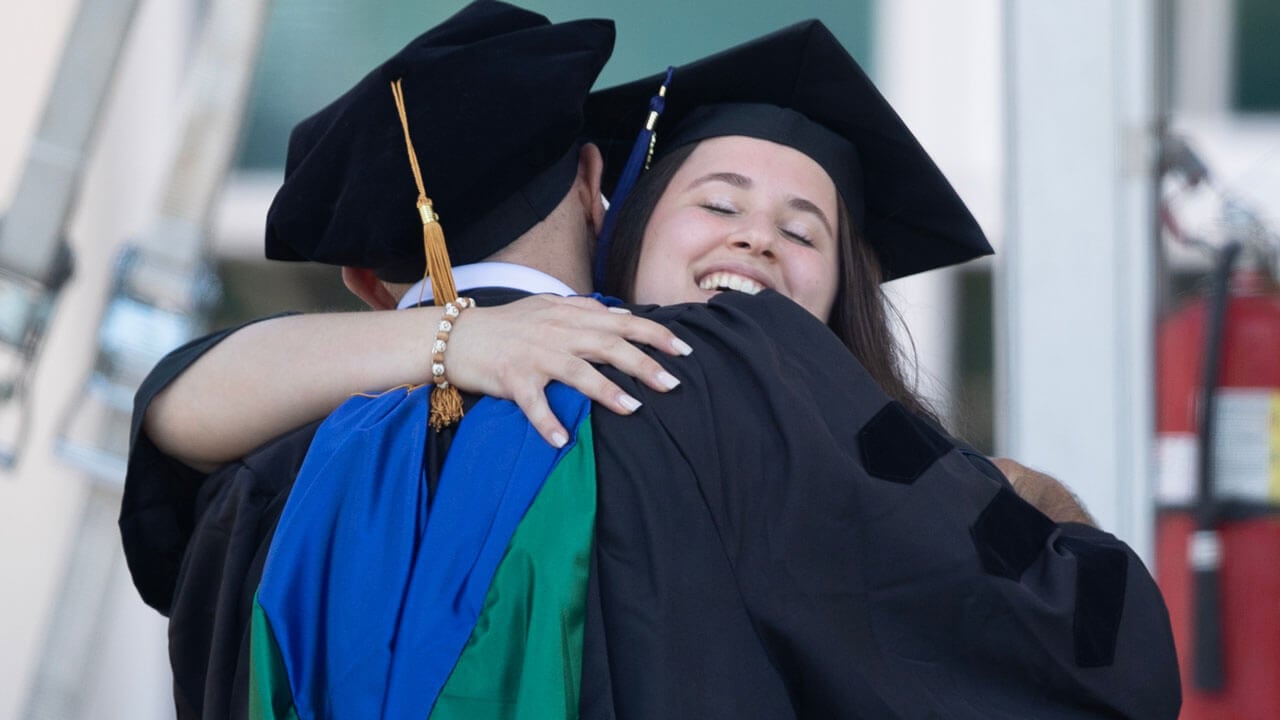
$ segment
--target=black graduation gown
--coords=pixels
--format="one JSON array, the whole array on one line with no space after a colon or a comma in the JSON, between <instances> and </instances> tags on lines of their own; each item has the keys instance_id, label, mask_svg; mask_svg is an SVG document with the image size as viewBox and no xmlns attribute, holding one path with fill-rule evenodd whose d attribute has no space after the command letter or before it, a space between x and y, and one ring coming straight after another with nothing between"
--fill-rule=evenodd
<instances>
[{"instance_id":1,"label":"black graduation gown","mask_svg":"<svg viewBox=\"0 0 1280 720\"><path fill-rule=\"evenodd\" d=\"M647 407L631 419L595 412L599 505L583 669L583 717L1092 717L1172 717L1177 711L1177 678L1163 605L1140 562L1106 534L1081 527L1056 527L1015 499L995 469L972 461L927 427L891 410L867 431L868 419L884 410L887 401L830 333L785 299L767 294L759 298L725 296L710 305L654 311L698 350L671 366L685 384L664 396L617 376ZM121 525L135 580L149 603L169 612L176 698L181 716L240 717L245 712L248 614L274 527L315 425L281 438L199 484L192 500L145 438L136 440ZM1078 565L1065 549L1079 535L1102 570L1069 577ZM1095 668L1108 646L1108 616L1116 625L1113 662ZM165 502L144 503L158 488L183 489ZM428 456L442 459L449 437L439 437ZM895 479L873 478L862 466L869 453L877 471ZM1080 602L1081 587L1096 590L1101 602ZM1126 559L1122 575L1116 575L1109 548ZM877 430L890 442L860 443L859 438ZM168 569L175 548L180 571ZM1119 602L1124 616L1104 612Z\"/></svg>"},{"instance_id":2,"label":"black graduation gown","mask_svg":"<svg viewBox=\"0 0 1280 720\"><path fill-rule=\"evenodd\" d=\"M144 601L169 619L169 650L178 718L246 718L248 708L249 635L252 606L274 531L320 420L271 440L242 459L204 475L160 452L142 430L142 421L152 400L190 365L241 325L199 338L171 352L146 376L135 397L130 451L119 523L125 556L134 583ZM453 435L453 429L430 435L428 484L432 490ZM500 304L528 295L524 292L489 287L469 293L481 304ZM469 406L475 398L463 398Z\"/></svg>"},{"instance_id":3,"label":"black graduation gown","mask_svg":"<svg viewBox=\"0 0 1280 720\"><path fill-rule=\"evenodd\" d=\"M755 297L727 293L705 306L676 306L650 312L696 349L689 358L662 359L683 382L675 392L658 394L613 370L606 371L645 405L633 418L593 413L599 482L595 574L589 600L583 707L587 716L627 718L686 717L713 718L841 717L890 718L1176 718L1180 702L1179 679L1167 612L1154 581L1132 550L1105 532L1078 524L1056 525L1016 496L991 463L893 404L835 337L798 306L771 292Z\"/></svg>"},{"instance_id":4,"label":"black graduation gown","mask_svg":"<svg viewBox=\"0 0 1280 720\"><path fill-rule=\"evenodd\" d=\"M153 398L192 363L238 327L192 341L166 356L142 383L135 398L130 452L119 524L126 560L141 599L169 618L169 643L175 705L179 718L247 718L248 628L253 599L274 528L319 421L295 430L207 476L161 453L142 430L142 419Z\"/></svg>"}]
</instances>

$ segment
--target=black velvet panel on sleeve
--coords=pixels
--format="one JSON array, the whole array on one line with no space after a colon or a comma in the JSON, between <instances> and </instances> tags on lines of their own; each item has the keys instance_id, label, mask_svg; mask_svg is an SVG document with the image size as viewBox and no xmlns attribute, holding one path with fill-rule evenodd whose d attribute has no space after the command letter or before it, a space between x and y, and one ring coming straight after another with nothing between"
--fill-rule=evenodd
<instances>
[{"instance_id":1,"label":"black velvet panel on sleeve","mask_svg":"<svg viewBox=\"0 0 1280 720\"><path fill-rule=\"evenodd\" d=\"M869 474L882 479L903 483L912 483L938 459L952 449L953 445L935 431L926 423L915 417L898 402L893 401L880 410L859 432L859 444L864 467Z\"/></svg>"},{"instance_id":2,"label":"black velvet panel on sleeve","mask_svg":"<svg viewBox=\"0 0 1280 720\"><path fill-rule=\"evenodd\" d=\"M1121 548L1071 537L1062 537L1056 542L1057 547L1076 556L1079 564L1076 591L1076 601L1073 627L1076 664L1082 668L1105 667L1114 663L1116 642L1124 606L1124 596L1113 591L1125 583L1128 571L1128 557Z\"/></svg>"},{"instance_id":3,"label":"black velvet panel on sleeve","mask_svg":"<svg viewBox=\"0 0 1280 720\"><path fill-rule=\"evenodd\" d=\"M1055 528L1053 522L1007 487L1002 487L972 525L971 535L984 569L991 574L1017 581L1044 550L1046 541Z\"/></svg>"}]
</instances>

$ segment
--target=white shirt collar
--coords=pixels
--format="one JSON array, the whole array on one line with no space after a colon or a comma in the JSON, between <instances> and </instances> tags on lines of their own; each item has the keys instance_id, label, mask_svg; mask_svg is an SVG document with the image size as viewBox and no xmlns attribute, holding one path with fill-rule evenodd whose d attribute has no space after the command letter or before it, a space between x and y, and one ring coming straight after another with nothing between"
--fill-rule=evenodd
<instances>
[{"instance_id":1,"label":"white shirt collar","mask_svg":"<svg viewBox=\"0 0 1280 720\"><path fill-rule=\"evenodd\" d=\"M480 262L453 267L453 273L456 287L460 293L476 288L487 287L511 288L532 293L548 293L566 296L575 294L572 288L558 279L546 273L526 266L502 262ZM414 306L434 299L430 283L425 279L413 285L400 301L398 309Z\"/></svg>"}]
</instances>

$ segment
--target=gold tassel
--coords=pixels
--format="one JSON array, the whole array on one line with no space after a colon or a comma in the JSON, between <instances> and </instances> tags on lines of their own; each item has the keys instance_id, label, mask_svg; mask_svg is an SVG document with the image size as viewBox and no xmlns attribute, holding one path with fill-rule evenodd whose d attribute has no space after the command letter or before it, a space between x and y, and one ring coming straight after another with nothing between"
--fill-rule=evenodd
<instances>
[{"instance_id":1,"label":"gold tassel","mask_svg":"<svg viewBox=\"0 0 1280 720\"><path fill-rule=\"evenodd\" d=\"M431 280L435 303L439 306L456 301L458 296L443 232L437 216L434 212L429 198L421 197L419 201L419 209L424 219L424 251L426 258L427 274ZM436 386L432 391L430 402L429 427L437 432L460 421L464 413L461 395L455 386L449 384Z\"/></svg>"},{"instance_id":2,"label":"gold tassel","mask_svg":"<svg viewBox=\"0 0 1280 720\"><path fill-rule=\"evenodd\" d=\"M432 285L435 305L440 306L458 299L456 287L443 231L431 200L426 194L416 153L410 136L401 80L397 79L391 85L404 135L411 168L418 191L417 206L423 225L423 240L426 263L424 279L429 277ZM434 387L430 400L429 426L435 431L439 431L458 422L464 416L461 396L457 389L448 383Z\"/></svg>"},{"instance_id":3,"label":"gold tassel","mask_svg":"<svg viewBox=\"0 0 1280 720\"><path fill-rule=\"evenodd\" d=\"M430 400L429 427L437 432L458 422L463 417L463 409L462 398L456 387L451 384L446 386L436 386L432 392Z\"/></svg>"},{"instance_id":4,"label":"gold tassel","mask_svg":"<svg viewBox=\"0 0 1280 720\"><path fill-rule=\"evenodd\" d=\"M430 278L436 305L457 301L458 295L451 269L451 263L439 217L435 214L431 200L424 195L419 197L418 202L419 212L423 219L423 231L424 253L426 260L426 277Z\"/></svg>"}]
</instances>

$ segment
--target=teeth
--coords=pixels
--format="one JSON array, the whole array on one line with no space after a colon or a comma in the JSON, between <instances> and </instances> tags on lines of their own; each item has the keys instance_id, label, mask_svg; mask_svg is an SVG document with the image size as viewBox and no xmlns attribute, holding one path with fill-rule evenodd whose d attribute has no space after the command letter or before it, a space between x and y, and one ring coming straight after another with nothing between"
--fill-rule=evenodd
<instances>
[{"instance_id":1,"label":"teeth","mask_svg":"<svg viewBox=\"0 0 1280 720\"><path fill-rule=\"evenodd\" d=\"M729 272L719 271L704 276L698 284L699 288L705 290L733 290L753 295L760 292L765 288L761 284L749 278Z\"/></svg>"}]
</instances>

